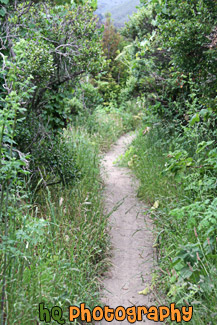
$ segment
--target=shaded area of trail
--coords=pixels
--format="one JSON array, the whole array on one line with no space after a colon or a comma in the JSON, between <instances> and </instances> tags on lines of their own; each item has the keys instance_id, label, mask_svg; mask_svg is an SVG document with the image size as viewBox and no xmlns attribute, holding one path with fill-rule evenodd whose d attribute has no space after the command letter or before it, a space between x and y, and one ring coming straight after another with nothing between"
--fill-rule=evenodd
<instances>
[{"instance_id":1,"label":"shaded area of trail","mask_svg":"<svg viewBox=\"0 0 217 325\"><path fill-rule=\"evenodd\" d=\"M117 208L110 217L110 232L112 248L111 266L103 282L104 289L102 293L102 302L112 308L120 306L128 307L133 306L150 306L154 304L150 295L139 295L138 292L146 288L151 283L151 272L153 264L153 243L150 220L146 220L144 215L145 207L136 197L136 190L137 186L135 178L130 175L129 169L115 166L114 162L119 156L125 152L126 148L133 140L133 136L128 134L121 137L108 153L104 156L102 171L105 184L105 189L104 193L105 201L105 207L108 213L117 205ZM145 324L153 324L153 322L144 318ZM126 319L120 324L129 324ZM113 321L112 324L119 324L119 321ZM105 320L99 324L108 324ZM141 322L136 322L136 324L141 324Z\"/></svg>"}]
</instances>

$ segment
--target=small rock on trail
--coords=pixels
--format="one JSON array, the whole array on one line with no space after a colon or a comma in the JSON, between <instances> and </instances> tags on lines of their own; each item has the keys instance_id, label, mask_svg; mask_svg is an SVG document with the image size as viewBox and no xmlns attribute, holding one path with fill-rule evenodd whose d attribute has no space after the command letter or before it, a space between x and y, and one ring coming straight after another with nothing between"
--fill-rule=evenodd
<instances>
[{"instance_id":1,"label":"small rock on trail","mask_svg":"<svg viewBox=\"0 0 217 325\"><path fill-rule=\"evenodd\" d=\"M104 193L105 201L105 208L108 213L114 209L115 205L120 206L111 214L109 222L111 227L110 232L112 249L111 266L103 281L102 302L111 308L115 308L119 306L127 307L136 306L152 306L154 302L150 294L146 295L139 295L138 292L143 290L151 284L151 275L153 264L153 241L151 229L152 225L150 220L144 216L145 208L144 204L136 198L136 189L138 184L135 178L131 175L129 169L115 166L114 162L120 155L124 153L127 147L133 140L133 136L128 134L121 137L108 153L104 156L103 163L102 172L105 184L105 189ZM120 322L115 320L110 323L117 324L130 324L127 320ZM149 324L157 323L148 320L145 316L144 323ZM97 324L108 324L105 319ZM140 324L143 322L137 322L133 324Z\"/></svg>"}]
</instances>

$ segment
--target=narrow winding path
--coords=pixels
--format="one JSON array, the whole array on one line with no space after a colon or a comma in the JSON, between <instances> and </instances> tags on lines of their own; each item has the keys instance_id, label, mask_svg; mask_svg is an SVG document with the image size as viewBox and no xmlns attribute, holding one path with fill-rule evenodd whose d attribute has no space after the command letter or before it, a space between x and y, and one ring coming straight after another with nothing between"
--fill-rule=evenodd
<instances>
[{"instance_id":1,"label":"narrow winding path","mask_svg":"<svg viewBox=\"0 0 217 325\"><path fill-rule=\"evenodd\" d=\"M136 306L146 306L150 307L153 303L151 296L139 295L138 292L144 289L150 284L151 276L150 276L153 264L153 240L151 230L151 222L143 215L146 208L136 197L136 189L138 185L136 180L130 173L130 169L115 166L114 162L119 156L125 152L126 148L133 140L133 136L128 134L121 137L108 153L104 156L102 171L105 184L105 190L104 194L105 200L105 207L108 213L116 206L120 206L110 215L110 232L112 248L111 267L106 275L103 283L104 289L102 293L102 301L109 307L114 308L121 306L127 307ZM145 318L144 321L147 325L155 323ZM126 319L120 324L129 324ZM109 324L105 320L99 324ZM112 324L119 324L119 321L113 321ZM141 322L137 322L134 324L141 324Z\"/></svg>"}]
</instances>

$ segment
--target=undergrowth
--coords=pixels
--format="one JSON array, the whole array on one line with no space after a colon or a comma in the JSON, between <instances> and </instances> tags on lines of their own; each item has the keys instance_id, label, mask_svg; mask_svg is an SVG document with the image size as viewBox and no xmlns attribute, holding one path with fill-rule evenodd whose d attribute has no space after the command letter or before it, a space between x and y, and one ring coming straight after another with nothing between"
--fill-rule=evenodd
<instances>
[{"instance_id":1,"label":"undergrowth","mask_svg":"<svg viewBox=\"0 0 217 325\"><path fill-rule=\"evenodd\" d=\"M142 120L141 107L135 100L127 101L125 108L123 109L117 109L113 107L107 108L100 106L91 114L82 114L74 117L73 125L76 130L80 132L88 134L91 139L91 141L99 146L101 152L105 151L109 149L112 143L116 141L118 137L125 133L133 130L140 125Z\"/></svg>"},{"instance_id":2,"label":"undergrowth","mask_svg":"<svg viewBox=\"0 0 217 325\"><path fill-rule=\"evenodd\" d=\"M106 229L107 225L107 217L103 211L103 204L102 193L103 185L100 175L100 160L104 151L123 133L134 128L135 120L133 113L125 116L123 111L114 110L107 113L99 109L91 115L77 117L73 124L66 129L58 141L58 160L62 165L61 174L70 176L69 171L73 171L73 177L72 182L58 183L49 183L49 177L46 170L39 170L41 176L34 192L28 193L28 185L20 182L11 193L8 211L3 207L3 214L7 213L7 220L3 219L2 230L4 240L1 258L6 258L7 264L2 263L0 267L6 283L5 292L7 319L8 324L38 324L38 305L43 302L47 308L58 306L64 309L64 318L68 320L68 305L78 305L83 302L91 309L100 304L99 293L100 282L99 277L105 272L107 265L106 259L109 245ZM55 167L55 159L51 165ZM28 172L25 180L28 181ZM19 178L18 173L14 176Z\"/></svg>"},{"instance_id":3,"label":"undergrowth","mask_svg":"<svg viewBox=\"0 0 217 325\"><path fill-rule=\"evenodd\" d=\"M216 251L217 247L216 240L216 197L215 193L216 185L216 148L211 145L215 142L211 138L206 141L201 140L204 127L202 123L198 124L196 132L190 128L185 128L184 134L177 130L173 124L172 130L166 123L152 118L152 122L147 124L140 130L137 137L121 161L131 167L140 181L140 186L138 190L138 196L150 203L149 215L155 224L155 231L157 259L157 279L155 283L157 288L162 295L159 299L160 304L175 302L177 306L193 306L194 312L191 324L215 324L217 319L216 309L217 295L217 285L216 276L217 268Z\"/></svg>"}]
</instances>

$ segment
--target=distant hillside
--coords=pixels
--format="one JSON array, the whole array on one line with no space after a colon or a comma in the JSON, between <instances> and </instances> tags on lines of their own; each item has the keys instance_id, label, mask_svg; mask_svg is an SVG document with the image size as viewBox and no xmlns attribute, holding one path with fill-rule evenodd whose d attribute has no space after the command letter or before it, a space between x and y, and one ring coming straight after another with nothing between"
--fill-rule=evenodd
<instances>
[{"instance_id":1,"label":"distant hillside","mask_svg":"<svg viewBox=\"0 0 217 325\"><path fill-rule=\"evenodd\" d=\"M96 13L102 20L105 18L105 14L109 12L112 16L112 18L116 27L123 27L125 22L128 20L128 16L132 14L132 13L136 11L136 7L140 4L140 0L116 0L112 1L106 0L98 0L98 8L96 12Z\"/></svg>"}]
</instances>

